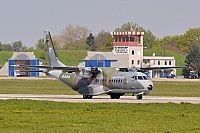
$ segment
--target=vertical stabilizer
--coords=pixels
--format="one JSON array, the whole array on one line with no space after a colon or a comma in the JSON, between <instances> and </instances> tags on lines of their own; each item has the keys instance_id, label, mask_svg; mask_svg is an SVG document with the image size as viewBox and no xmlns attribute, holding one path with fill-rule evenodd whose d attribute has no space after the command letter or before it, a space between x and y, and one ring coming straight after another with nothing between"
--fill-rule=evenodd
<instances>
[{"instance_id":1,"label":"vertical stabilizer","mask_svg":"<svg viewBox=\"0 0 200 133\"><path fill-rule=\"evenodd\" d=\"M44 40L45 48L45 55L46 65L49 65L55 67L62 66L66 66L58 60L54 45L52 39L50 32L48 30L46 31L45 32Z\"/></svg>"}]
</instances>

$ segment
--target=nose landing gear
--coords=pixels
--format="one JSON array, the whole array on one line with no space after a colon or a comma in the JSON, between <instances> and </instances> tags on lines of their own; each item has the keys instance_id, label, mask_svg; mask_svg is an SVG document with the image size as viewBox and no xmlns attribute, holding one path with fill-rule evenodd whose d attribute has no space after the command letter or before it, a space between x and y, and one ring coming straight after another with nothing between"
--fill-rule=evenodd
<instances>
[{"instance_id":1,"label":"nose landing gear","mask_svg":"<svg viewBox=\"0 0 200 133\"><path fill-rule=\"evenodd\" d=\"M92 99L93 96L91 95L83 95L83 99Z\"/></svg>"}]
</instances>

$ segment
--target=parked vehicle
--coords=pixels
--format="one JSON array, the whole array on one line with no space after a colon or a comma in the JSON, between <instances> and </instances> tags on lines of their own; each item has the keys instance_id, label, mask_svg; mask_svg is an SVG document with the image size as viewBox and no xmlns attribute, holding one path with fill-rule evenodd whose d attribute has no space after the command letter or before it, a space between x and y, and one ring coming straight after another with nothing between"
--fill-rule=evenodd
<instances>
[{"instance_id":1,"label":"parked vehicle","mask_svg":"<svg viewBox=\"0 0 200 133\"><path fill-rule=\"evenodd\" d=\"M194 71L190 71L190 73L189 78L192 79L197 79L198 77L198 73Z\"/></svg>"}]
</instances>

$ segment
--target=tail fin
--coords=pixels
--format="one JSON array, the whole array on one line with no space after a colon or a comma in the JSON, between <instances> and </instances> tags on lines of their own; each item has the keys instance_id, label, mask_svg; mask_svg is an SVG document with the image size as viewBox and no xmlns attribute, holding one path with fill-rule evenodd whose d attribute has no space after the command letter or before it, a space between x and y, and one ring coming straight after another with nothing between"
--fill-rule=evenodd
<instances>
[{"instance_id":1,"label":"tail fin","mask_svg":"<svg viewBox=\"0 0 200 133\"><path fill-rule=\"evenodd\" d=\"M49 65L54 67L65 66L65 65L58 60L56 52L54 46L50 32L48 30L46 31L45 32L44 42L45 46L45 55L46 65Z\"/></svg>"}]
</instances>

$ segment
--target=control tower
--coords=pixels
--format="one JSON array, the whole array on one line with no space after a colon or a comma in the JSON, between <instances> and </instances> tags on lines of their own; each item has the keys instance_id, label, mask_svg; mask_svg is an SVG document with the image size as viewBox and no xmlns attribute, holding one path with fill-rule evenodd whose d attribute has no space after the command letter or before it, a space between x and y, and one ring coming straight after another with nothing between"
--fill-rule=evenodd
<instances>
[{"instance_id":1,"label":"control tower","mask_svg":"<svg viewBox=\"0 0 200 133\"><path fill-rule=\"evenodd\" d=\"M125 55L128 59L128 67L142 67L143 61L143 38L144 32L111 32L111 34L114 38L113 47L113 51L111 52L116 55L121 54L121 56Z\"/></svg>"}]
</instances>

